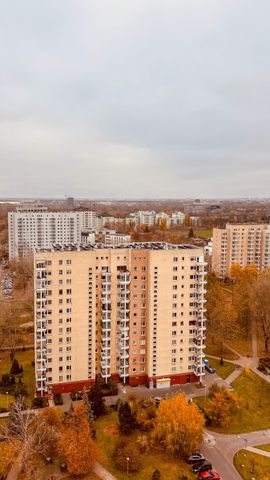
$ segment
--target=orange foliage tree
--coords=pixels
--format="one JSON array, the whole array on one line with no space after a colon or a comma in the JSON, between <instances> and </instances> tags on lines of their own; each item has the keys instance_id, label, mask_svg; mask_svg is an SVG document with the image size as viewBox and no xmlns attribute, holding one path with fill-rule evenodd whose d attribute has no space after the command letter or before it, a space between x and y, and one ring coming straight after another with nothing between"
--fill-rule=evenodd
<instances>
[{"instance_id":1,"label":"orange foliage tree","mask_svg":"<svg viewBox=\"0 0 270 480\"><path fill-rule=\"evenodd\" d=\"M68 472L73 475L84 475L90 472L94 462L96 461L99 455L96 445L92 437L92 431L88 419L87 408L85 404L79 404L74 410L66 421L59 442L59 450L64 456L67 464Z\"/></svg>"},{"instance_id":2,"label":"orange foliage tree","mask_svg":"<svg viewBox=\"0 0 270 480\"><path fill-rule=\"evenodd\" d=\"M218 387L220 386L214 384L210 387L209 392L209 398L206 403L204 407L204 411L206 415L208 420L212 425L219 426L226 428L229 424L231 416L240 406L240 401L238 395L234 392L232 392L223 387Z\"/></svg>"},{"instance_id":3,"label":"orange foliage tree","mask_svg":"<svg viewBox=\"0 0 270 480\"><path fill-rule=\"evenodd\" d=\"M189 403L183 393L176 396L162 401L158 409L156 418L154 424L153 438L161 444L172 454L178 454L182 456L189 456L193 451L199 447L202 441L203 435L204 417L199 411L195 403Z\"/></svg>"}]
</instances>

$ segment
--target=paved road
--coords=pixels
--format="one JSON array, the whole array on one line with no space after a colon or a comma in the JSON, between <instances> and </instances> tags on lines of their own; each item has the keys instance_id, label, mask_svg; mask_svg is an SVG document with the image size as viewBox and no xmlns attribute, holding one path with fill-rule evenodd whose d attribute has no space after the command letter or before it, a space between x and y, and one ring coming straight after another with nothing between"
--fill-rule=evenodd
<instances>
[{"instance_id":1,"label":"paved road","mask_svg":"<svg viewBox=\"0 0 270 480\"><path fill-rule=\"evenodd\" d=\"M233 457L238 450L246 447L269 443L270 441L270 430L264 430L260 431L237 435L224 435L207 431L204 442L202 446L202 451L206 457L206 458L210 460L214 467L220 474L224 480L242 480L241 476L236 470L233 464Z\"/></svg>"}]
</instances>

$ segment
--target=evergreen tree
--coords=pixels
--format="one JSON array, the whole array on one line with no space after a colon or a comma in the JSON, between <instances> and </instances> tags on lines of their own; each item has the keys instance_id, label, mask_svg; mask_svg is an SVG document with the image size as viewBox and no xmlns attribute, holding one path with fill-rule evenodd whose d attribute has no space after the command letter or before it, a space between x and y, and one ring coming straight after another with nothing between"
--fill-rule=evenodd
<instances>
[{"instance_id":1,"label":"evergreen tree","mask_svg":"<svg viewBox=\"0 0 270 480\"><path fill-rule=\"evenodd\" d=\"M118 415L119 421L120 431L125 434L130 434L137 426L135 416L132 414L130 406L127 402L120 402L120 403L118 411Z\"/></svg>"},{"instance_id":2,"label":"evergreen tree","mask_svg":"<svg viewBox=\"0 0 270 480\"><path fill-rule=\"evenodd\" d=\"M21 373L21 369L19 365L18 361L15 357L12 362L12 367L11 365L10 373L11 375L15 375Z\"/></svg>"},{"instance_id":3,"label":"evergreen tree","mask_svg":"<svg viewBox=\"0 0 270 480\"><path fill-rule=\"evenodd\" d=\"M192 227L190 227L188 235L189 238L193 238L194 236L194 232Z\"/></svg>"},{"instance_id":4,"label":"evergreen tree","mask_svg":"<svg viewBox=\"0 0 270 480\"><path fill-rule=\"evenodd\" d=\"M90 390L88 394L88 399L90 403L91 407L91 409L93 412L95 418L97 418L105 413L105 404L101 389L99 384L97 382Z\"/></svg>"}]
</instances>

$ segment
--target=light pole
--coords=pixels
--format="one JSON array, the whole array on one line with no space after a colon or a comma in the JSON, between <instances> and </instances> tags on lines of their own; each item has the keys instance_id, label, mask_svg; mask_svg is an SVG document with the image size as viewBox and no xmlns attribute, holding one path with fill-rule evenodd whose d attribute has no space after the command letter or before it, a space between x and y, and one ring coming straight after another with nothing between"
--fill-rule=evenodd
<instances>
[{"instance_id":1,"label":"light pole","mask_svg":"<svg viewBox=\"0 0 270 480\"><path fill-rule=\"evenodd\" d=\"M129 464L130 458L128 457L126 458L127 464L127 477L128 479L129 469Z\"/></svg>"},{"instance_id":2,"label":"light pole","mask_svg":"<svg viewBox=\"0 0 270 480\"><path fill-rule=\"evenodd\" d=\"M8 406L9 408L8 401L8 392L6 392L6 402L7 408L6 406L7 410L8 412Z\"/></svg>"}]
</instances>

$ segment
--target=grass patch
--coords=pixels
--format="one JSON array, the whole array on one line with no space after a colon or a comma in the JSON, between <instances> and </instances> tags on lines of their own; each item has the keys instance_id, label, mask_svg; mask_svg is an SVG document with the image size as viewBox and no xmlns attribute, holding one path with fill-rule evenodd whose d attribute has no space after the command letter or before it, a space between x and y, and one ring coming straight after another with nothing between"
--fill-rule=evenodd
<instances>
[{"instance_id":1,"label":"grass patch","mask_svg":"<svg viewBox=\"0 0 270 480\"><path fill-rule=\"evenodd\" d=\"M147 480L151 479L152 474L155 469L159 469L161 474L161 479L171 480L175 480L181 475L186 475L188 480L195 479L195 477L186 463L176 458L172 458L163 450L150 448L149 452L141 457L141 468L139 472L129 474L129 478L135 480ZM118 417L116 412L112 411L109 415L104 416L97 420L95 425L96 431L96 440L102 455L100 463L119 480L126 480L126 473L118 471L115 467L112 455L116 444L120 437L115 432L118 425ZM135 442L139 435L150 435L145 432L138 432L133 433L128 439Z\"/></svg>"},{"instance_id":2,"label":"grass patch","mask_svg":"<svg viewBox=\"0 0 270 480\"><path fill-rule=\"evenodd\" d=\"M232 383L232 387L239 396L241 401L241 405L239 409L232 417L228 428L214 427L213 430L221 433L232 434L236 434L259 430L267 429L270 428L270 384L251 371L246 370ZM205 400L203 397L194 399L199 406L203 406Z\"/></svg>"},{"instance_id":3,"label":"grass patch","mask_svg":"<svg viewBox=\"0 0 270 480\"><path fill-rule=\"evenodd\" d=\"M257 448L264 451L270 452L270 444L264 444L266 445L261 445L255 447Z\"/></svg>"},{"instance_id":4,"label":"grass patch","mask_svg":"<svg viewBox=\"0 0 270 480\"><path fill-rule=\"evenodd\" d=\"M261 455L245 450L239 450L234 457L234 464L239 473L244 480L250 480L253 478L257 480L269 479L270 459Z\"/></svg>"},{"instance_id":5,"label":"grass patch","mask_svg":"<svg viewBox=\"0 0 270 480\"><path fill-rule=\"evenodd\" d=\"M229 363L225 361L224 361L223 365L220 365L220 361L216 359L210 358L209 359L209 365L210 365L216 369L217 373L222 379L226 379L235 369L235 368L234 364Z\"/></svg>"},{"instance_id":6,"label":"grass patch","mask_svg":"<svg viewBox=\"0 0 270 480\"><path fill-rule=\"evenodd\" d=\"M28 396L25 403L31 403L32 398L35 396L35 383L34 368L32 362L34 359L34 350L26 350L24 351L18 351L15 356L20 364L23 368L23 374L15 376L17 382L20 375L22 378L22 382L27 386ZM0 352L0 378L3 373L9 373L11 366L10 356L8 351ZM6 395L0 394L0 406L6 408ZM9 405L14 402L14 396L9 395Z\"/></svg>"}]
</instances>

